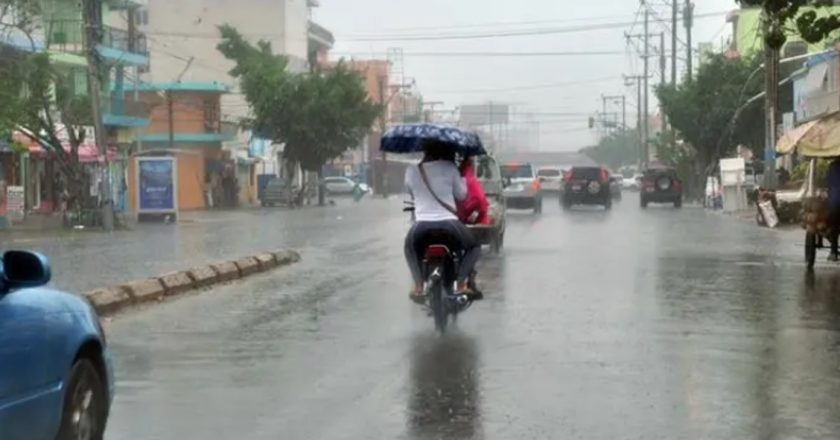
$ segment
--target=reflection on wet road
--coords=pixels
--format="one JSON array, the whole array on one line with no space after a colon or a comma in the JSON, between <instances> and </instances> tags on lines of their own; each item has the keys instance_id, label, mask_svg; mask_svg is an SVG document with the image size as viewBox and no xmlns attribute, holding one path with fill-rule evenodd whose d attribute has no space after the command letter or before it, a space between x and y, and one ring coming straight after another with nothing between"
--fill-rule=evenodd
<instances>
[{"instance_id":1,"label":"reflection on wet road","mask_svg":"<svg viewBox=\"0 0 840 440\"><path fill-rule=\"evenodd\" d=\"M108 439L626 439L840 439L840 272L824 267L808 278L801 263L801 247L787 235L695 209L652 208L642 212L632 194L610 212L583 209L565 213L547 199L543 216L511 212L503 256L486 256L479 267L487 299L462 316L454 332L443 339L435 336L430 319L407 302L408 275L401 257L401 240L407 225L398 201L369 200L360 205L292 214L289 223L305 233L284 232L277 245L290 244L303 249L303 263L199 295L120 316L111 323L109 335L117 358L118 388ZM286 214L252 216L253 230L286 230Z\"/></svg>"}]
</instances>

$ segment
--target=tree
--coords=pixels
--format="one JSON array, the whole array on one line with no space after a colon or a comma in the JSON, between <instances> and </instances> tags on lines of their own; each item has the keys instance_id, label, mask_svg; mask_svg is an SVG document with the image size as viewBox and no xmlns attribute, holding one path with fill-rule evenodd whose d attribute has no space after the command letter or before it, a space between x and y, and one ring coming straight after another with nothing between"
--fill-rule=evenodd
<instances>
[{"instance_id":1,"label":"tree","mask_svg":"<svg viewBox=\"0 0 840 440\"><path fill-rule=\"evenodd\" d=\"M55 68L50 62L48 54L37 51L32 34L37 25L38 3L27 0L0 0L0 31L24 36L31 46L26 50L8 50L0 62L0 118L0 135L10 141L14 130L38 144L55 159L59 174L64 180L69 197L68 208L74 208L75 204L86 200L88 193L87 176L79 160L78 151L86 136L85 126L92 122L90 101L86 93L78 93L74 88L72 75ZM60 127L62 123L70 148L65 148L59 136Z\"/></svg>"},{"instance_id":2,"label":"tree","mask_svg":"<svg viewBox=\"0 0 840 440\"><path fill-rule=\"evenodd\" d=\"M283 154L285 159L299 164L303 170L320 174L323 165L346 151L357 147L380 113L380 106L370 101L360 76L341 63L329 71L297 74L288 71L288 61L285 56L274 54L269 42L261 41L254 45L245 40L237 30L229 26L220 26L222 39L217 48L227 58L235 62L231 75L240 80L241 89L253 110L253 117L243 121L245 126L261 136L272 139L276 143L286 145Z\"/></svg>"},{"instance_id":3,"label":"tree","mask_svg":"<svg viewBox=\"0 0 840 440\"><path fill-rule=\"evenodd\" d=\"M622 130L610 134L602 138L597 145L582 149L580 152L590 158L594 161L613 170L617 170L623 166L634 165L638 163L640 156L640 145L638 133L634 130Z\"/></svg>"},{"instance_id":4,"label":"tree","mask_svg":"<svg viewBox=\"0 0 840 440\"><path fill-rule=\"evenodd\" d=\"M734 151L738 144L753 148L760 148L763 144L764 110L760 105L746 104L748 98L758 94L762 91L762 83L750 80L759 64L759 60L728 59L722 55L714 55L698 69L695 80L675 86L667 84L658 87L656 92L664 112L672 126L691 149L695 164L693 178L701 179L709 172L719 158Z\"/></svg>"},{"instance_id":5,"label":"tree","mask_svg":"<svg viewBox=\"0 0 840 440\"><path fill-rule=\"evenodd\" d=\"M834 1L830 0L735 0L740 6L761 7L765 14L764 23L764 36L766 44L772 49L778 50L783 47L791 30L795 31L806 41L810 43L817 43L823 41L834 31L840 29L840 14L832 13L828 8L834 5Z\"/></svg>"}]
</instances>

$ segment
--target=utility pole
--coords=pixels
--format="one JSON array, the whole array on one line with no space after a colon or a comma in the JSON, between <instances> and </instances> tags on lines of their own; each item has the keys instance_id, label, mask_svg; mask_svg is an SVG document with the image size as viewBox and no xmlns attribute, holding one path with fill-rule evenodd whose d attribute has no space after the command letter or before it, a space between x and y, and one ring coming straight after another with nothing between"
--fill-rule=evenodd
<instances>
[{"instance_id":1,"label":"utility pole","mask_svg":"<svg viewBox=\"0 0 840 440\"><path fill-rule=\"evenodd\" d=\"M671 47L671 84L676 87L677 79L677 48L678 16L679 9L678 0L672 0L672 24Z\"/></svg>"},{"instance_id":2,"label":"utility pole","mask_svg":"<svg viewBox=\"0 0 840 440\"><path fill-rule=\"evenodd\" d=\"M777 132L777 125L779 70L779 50L771 47L765 42L764 46L765 58L765 153L764 155L765 161L764 183L767 188L771 189L775 189L776 183L775 151ZM764 31L761 36L765 37L768 33L770 24L768 20L764 20Z\"/></svg>"},{"instance_id":3,"label":"utility pole","mask_svg":"<svg viewBox=\"0 0 840 440\"><path fill-rule=\"evenodd\" d=\"M386 180L387 155L385 151L381 151L382 163L380 167L376 167L374 162L373 172L374 170L374 186L383 197L387 198ZM380 137L384 135L386 130L386 116L388 113L388 108L385 95L385 78L382 76L378 76L378 85L381 110L381 114L379 120L379 131Z\"/></svg>"},{"instance_id":4,"label":"utility pole","mask_svg":"<svg viewBox=\"0 0 840 440\"><path fill-rule=\"evenodd\" d=\"M644 44L644 53L643 96L643 112L641 116L642 124L642 145L643 159L642 164L643 168L647 168L649 157L649 123L648 119L649 111L649 86L648 82L649 76L649 60L650 56L649 33L649 23L650 13L647 7L645 0L642 0L642 4L645 8L644 21L644 34L643 38Z\"/></svg>"},{"instance_id":5,"label":"utility pole","mask_svg":"<svg viewBox=\"0 0 840 440\"><path fill-rule=\"evenodd\" d=\"M684 22L686 31L687 57L686 65L687 75L687 81L692 81L693 71L693 59L692 36L693 19L694 5L691 0L685 0L685 5L683 13L684 15Z\"/></svg>"},{"instance_id":6,"label":"utility pole","mask_svg":"<svg viewBox=\"0 0 840 440\"><path fill-rule=\"evenodd\" d=\"M603 110L603 118L605 121L608 114L607 109L607 102L611 102L616 103L620 102L622 106L622 121L621 126L622 130L626 129L626 97L623 95L615 95L611 96L602 96Z\"/></svg>"},{"instance_id":7,"label":"utility pole","mask_svg":"<svg viewBox=\"0 0 840 440\"><path fill-rule=\"evenodd\" d=\"M102 30L101 0L82 0L83 12L84 35L85 51L88 63L87 75L88 83L88 90L92 105L92 114L94 126L94 137L98 148L101 180L100 189L101 211L103 227L109 231L114 229L114 214L113 199L111 195L111 189L106 140L101 105L101 87L100 76L102 72L101 60L96 48L97 44L102 41Z\"/></svg>"},{"instance_id":8,"label":"utility pole","mask_svg":"<svg viewBox=\"0 0 840 440\"><path fill-rule=\"evenodd\" d=\"M637 132L639 137L640 145L639 157L640 159L639 165L643 167L645 163L643 153L644 155L644 150L642 147L644 140L642 137L642 104L643 96L642 98L643 76L624 76L626 86L631 86L635 82L637 89Z\"/></svg>"}]
</instances>

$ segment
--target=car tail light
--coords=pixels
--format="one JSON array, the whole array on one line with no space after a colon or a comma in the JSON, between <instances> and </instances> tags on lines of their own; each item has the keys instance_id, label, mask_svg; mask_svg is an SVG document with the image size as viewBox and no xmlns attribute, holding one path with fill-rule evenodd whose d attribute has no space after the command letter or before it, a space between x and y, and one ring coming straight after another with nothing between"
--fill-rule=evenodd
<instances>
[{"instance_id":1,"label":"car tail light","mask_svg":"<svg viewBox=\"0 0 840 440\"><path fill-rule=\"evenodd\" d=\"M682 187L682 184L680 180L674 180L674 189L677 191L681 191Z\"/></svg>"},{"instance_id":2,"label":"car tail light","mask_svg":"<svg viewBox=\"0 0 840 440\"><path fill-rule=\"evenodd\" d=\"M564 183L568 183L570 182L572 178L572 174L571 170L566 170L565 172L564 170L563 177Z\"/></svg>"},{"instance_id":3,"label":"car tail light","mask_svg":"<svg viewBox=\"0 0 840 440\"><path fill-rule=\"evenodd\" d=\"M445 246L436 245L432 245L434 246L429 246L426 250L425 254L426 258L443 258L447 256L449 252Z\"/></svg>"}]
</instances>

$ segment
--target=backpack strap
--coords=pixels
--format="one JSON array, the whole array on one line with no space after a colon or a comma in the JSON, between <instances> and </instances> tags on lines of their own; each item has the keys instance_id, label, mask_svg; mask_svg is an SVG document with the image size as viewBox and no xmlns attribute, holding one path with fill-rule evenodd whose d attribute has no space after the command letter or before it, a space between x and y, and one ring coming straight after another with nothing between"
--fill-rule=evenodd
<instances>
[{"instance_id":1,"label":"backpack strap","mask_svg":"<svg viewBox=\"0 0 840 440\"><path fill-rule=\"evenodd\" d=\"M453 207L449 205L437 196L430 185L428 179L427 175L422 163L418 165L419 170L422 180L432 196L441 206L451 213L457 217L457 210Z\"/></svg>"}]
</instances>

